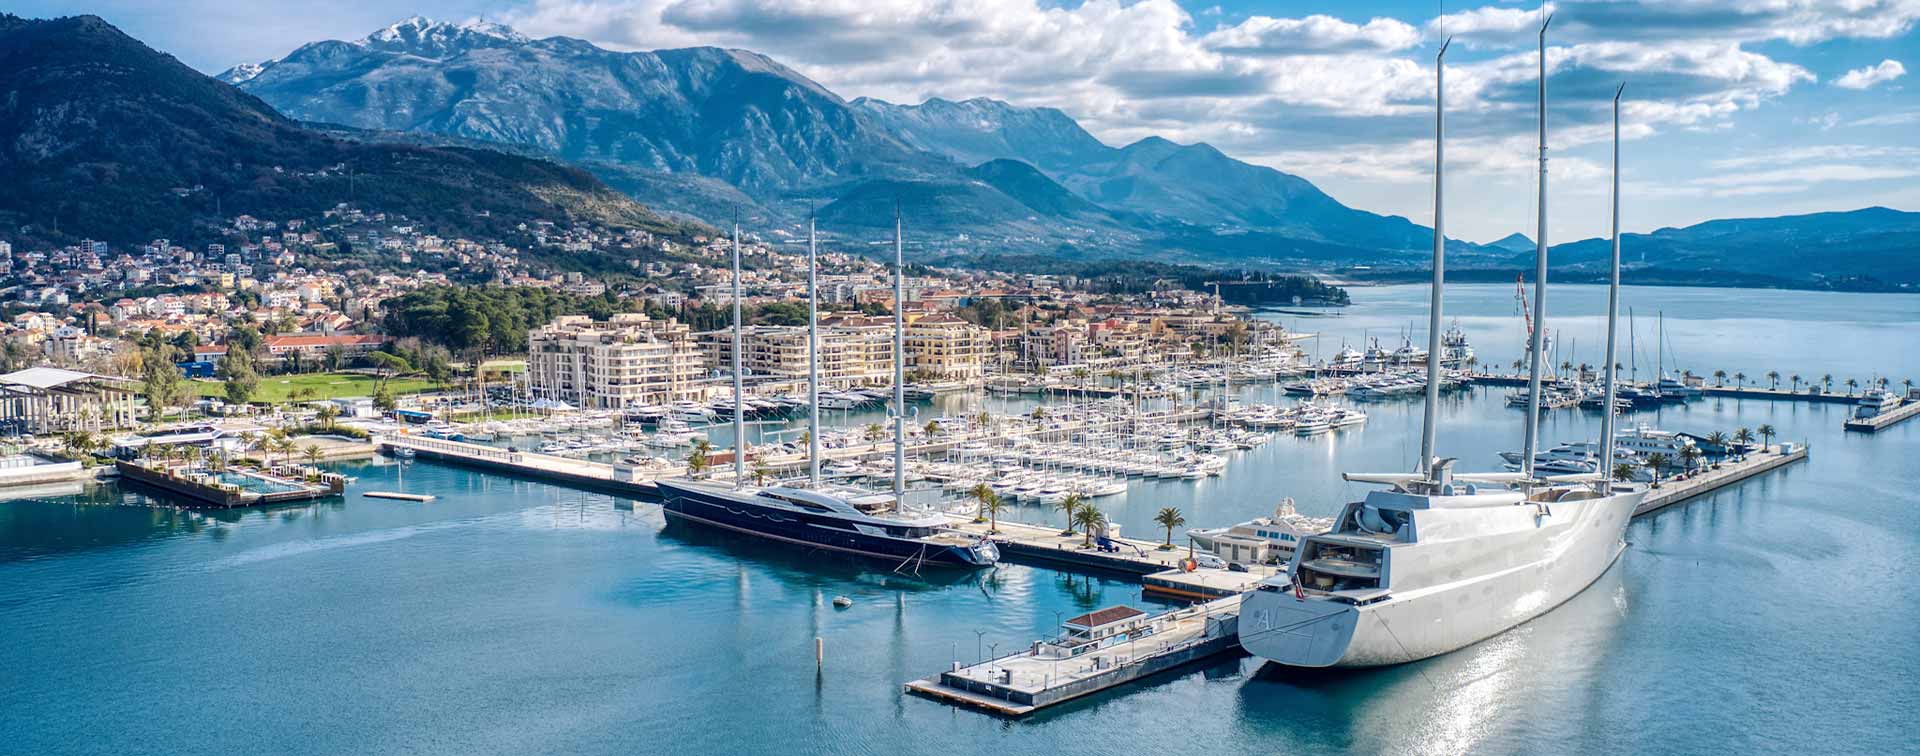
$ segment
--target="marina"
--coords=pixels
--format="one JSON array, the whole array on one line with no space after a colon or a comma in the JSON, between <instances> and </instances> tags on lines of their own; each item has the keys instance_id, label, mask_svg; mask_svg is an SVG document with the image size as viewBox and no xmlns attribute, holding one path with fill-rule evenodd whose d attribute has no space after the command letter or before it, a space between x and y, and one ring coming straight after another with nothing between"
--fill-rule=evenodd
<instances>
[{"instance_id":1,"label":"marina","mask_svg":"<svg viewBox=\"0 0 1920 756\"><path fill-rule=\"evenodd\" d=\"M225 625L232 652L192 666L158 662L166 674L206 690L215 699L275 700L296 668L261 616L301 621L333 660L317 674L302 666L298 688L318 694L352 690L364 676L388 669L456 681L510 680L511 696L488 683L459 696L425 695L405 718L348 695L339 706L388 738L422 733L419 716L454 716L478 706L568 722L567 731L611 736L637 723L671 735L680 748L728 747L689 721L712 721L696 701L729 696L730 684L690 669L754 657L772 694L759 710L727 715L732 728L769 741L808 739L816 726L867 738L936 735L949 747L986 747L1004 735L992 717L954 716L950 705L903 692L904 685L1056 636L1065 619L1121 604L1157 613L1182 607L1148 595L1147 564L1123 571L1012 557L980 576L912 575L666 523L645 496L505 467L447 463L424 451L410 462L385 458L328 464L353 479L345 497L277 507L207 510L119 506L166 494L111 482L4 504L14 523L0 565L15 601L0 608L25 645L100 636L104 612L143 607L155 632L85 643L88 654L169 658L202 621ZM1541 711L1580 711L1579 727L1623 731L1628 744L1706 748L1759 735L1784 746L1847 737L1894 746L1893 733L1854 714L1861 699L1797 687L1808 675L1838 675L1888 686L1905 650L1845 651L1760 666L1690 648L1734 644L1762 620L1799 634L1851 610L1836 595L1881 589L1846 570L1823 589L1778 580L1778 568L1843 558L1896 559L1914 547L1902 531L1856 533L1857 518L1889 518L1900 504L1872 492L1909 475L1901 460L1916 452L1911 422L1868 436L1840 432L1849 404L1713 396L1640 414L1635 421L1692 434L1772 423L1782 438L1820 448L1784 469L1709 489L1633 520L1627 553L1595 586L1515 634L1420 664L1419 669L1321 678L1282 674L1253 658L1225 652L1026 714L1016 726L1049 748L1079 753L1087 726L1142 739L1199 728L1224 732L1235 742L1313 748L1332 729L1349 733L1356 748L1406 741L1436 721L1375 717L1381 707L1447 706L1439 687L1476 693L1491 727L1470 737L1474 750L1525 750ZM1285 496L1306 516L1326 517L1361 492L1325 469L1388 469L1409 465L1422 411L1419 401L1367 403L1368 422L1355 432L1307 437L1283 434L1253 449L1229 452L1223 475L1199 479L1127 477L1127 493L1098 499L1106 516L1153 558L1174 562L1188 551L1183 529L1218 528L1269 516ZM1477 386L1442 400L1440 444L1478 466L1498 466L1498 452L1518 448L1518 429L1498 387ZM1665 696L1645 664L1679 675L1735 680L1762 690L1790 691L1821 718L1789 729L1686 696ZM1009 543L1028 533L1056 551L1109 555L1059 535L1064 521L1050 505L1016 498L998 521ZM47 662L16 654L6 661L29 677L20 702L58 712L92 673L40 676ZM1568 409L1542 416L1542 437L1558 441L1597 438L1598 413ZM102 702L135 710L174 685L144 676L122 681ZM546 649L555 637L570 638L582 651L501 666L473 661L504 649ZM79 603L68 592L126 570L136 553L150 577ZM446 622L491 629L453 640L462 654L420 658L417 639L441 636ZM1702 597L1771 594L1798 607L1792 615ZM431 507L377 505L363 490L435 494ZM363 615L381 638L319 624L318 613ZM1170 555L1154 513L1167 506L1187 513ZM76 527L115 536L81 551L54 535ZM442 752L485 750L503 734L456 736ZM964 392L924 405L923 414L966 415ZM330 754L362 742L332 735L292 751ZM1604 751L1622 740L1566 733L1568 747ZM145 738L186 749L188 733L140 726ZM1274 402L1272 386L1236 386L1241 405ZM223 734L229 748L271 747L267 735ZM1867 630L1896 634L1900 611L1866 618ZM1780 552L1778 543L1807 540L1831 557ZM624 752L563 736L556 743L584 753ZM504 454L504 447L451 442L476 458ZM110 717L100 728L132 737L132 721ZM51 743L51 729L27 729L24 746ZM834 422L856 428L877 415L857 411ZM577 705L581 694L609 702L609 712ZM1596 692L1624 709L1582 707ZM812 638L825 639L825 665L816 667ZM353 595L378 591L395 599L370 603ZM561 694L553 675L583 681ZM438 442L409 434L405 449ZM538 465L582 465L528 455ZM1395 301L1397 289L1362 292ZM1498 286L1484 296L1498 314ZM1812 296L1794 309L1817 314ZM1462 311L1464 328L1486 322Z\"/></svg>"}]
</instances>

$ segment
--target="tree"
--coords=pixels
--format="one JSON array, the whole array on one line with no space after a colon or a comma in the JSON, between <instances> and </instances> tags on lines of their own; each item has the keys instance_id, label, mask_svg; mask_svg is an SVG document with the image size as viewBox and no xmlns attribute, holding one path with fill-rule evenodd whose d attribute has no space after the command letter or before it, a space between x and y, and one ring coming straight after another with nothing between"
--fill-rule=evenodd
<instances>
[{"instance_id":1,"label":"tree","mask_svg":"<svg viewBox=\"0 0 1920 756\"><path fill-rule=\"evenodd\" d=\"M291 439L282 435L269 439L269 452L283 455L283 462L290 462L292 453L296 447L296 443Z\"/></svg>"},{"instance_id":2,"label":"tree","mask_svg":"<svg viewBox=\"0 0 1920 756\"><path fill-rule=\"evenodd\" d=\"M336 419L340 414L339 406L331 402L321 404L317 411L317 417L325 428L330 429L334 428Z\"/></svg>"},{"instance_id":3,"label":"tree","mask_svg":"<svg viewBox=\"0 0 1920 756\"><path fill-rule=\"evenodd\" d=\"M1849 395L1852 395L1858 389L1858 380L1853 378L1848 378L1845 382L1846 387L1847 385Z\"/></svg>"},{"instance_id":4,"label":"tree","mask_svg":"<svg viewBox=\"0 0 1920 756\"><path fill-rule=\"evenodd\" d=\"M309 443L304 449L303 453L307 463L311 466L317 466L325 455L318 445Z\"/></svg>"},{"instance_id":5,"label":"tree","mask_svg":"<svg viewBox=\"0 0 1920 756\"><path fill-rule=\"evenodd\" d=\"M1709 444L1723 449L1729 440L1727 434L1720 431L1712 431L1705 437L1705 441Z\"/></svg>"},{"instance_id":6,"label":"tree","mask_svg":"<svg viewBox=\"0 0 1920 756\"><path fill-rule=\"evenodd\" d=\"M216 375L224 381L224 395L227 403L241 405L247 404L257 391L260 382L249 353L239 350L230 350L218 360Z\"/></svg>"},{"instance_id":7,"label":"tree","mask_svg":"<svg viewBox=\"0 0 1920 756\"><path fill-rule=\"evenodd\" d=\"M1833 376L1830 374L1824 374L1820 380L1824 393L1830 393L1832 388L1833 380L1834 382Z\"/></svg>"},{"instance_id":8,"label":"tree","mask_svg":"<svg viewBox=\"0 0 1920 756\"><path fill-rule=\"evenodd\" d=\"M393 394L390 388L383 382L377 385L372 398L376 408L385 411L393 411L397 405Z\"/></svg>"},{"instance_id":9,"label":"tree","mask_svg":"<svg viewBox=\"0 0 1920 756\"><path fill-rule=\"evenodd\" d=\"M1655 453L1648 456L1644 464L1652 471L1652 483L1653 487L1659 488L1661 471L1670 465L1671 460L1666 454L1660 453Z\"/></svg>"},{"instance_id":10,"label":"tree","mask_svg":"<svg viewBox=\"0 0 1920 756\"><path fill-rule=\"evenodd\" d=\"M1724 382L1728 375L1725 370L1715 370L1713 374L1716 382L1716 386L1724 386Z\"/></svg>"},{"instance_id":11,"label":"tree","mask_svg":"<svg viewBox=\"0 0 1920 756\"><path fill-rule=\"evenodd\" d=\"M336 372L344 368L347 363L347 356L344 348L338 344L330 344L326 349L323 359L324 367L330 372Z\"/></svg>"},{"instance_id":12,"label":"tree","mask_svg":"<svg viewBox=\"0 0 1920 756\"><path fill-rule=\"evenodd\" d=\"M1074 515L1073 520L1074 524L1081 527L1085 535L1083 546L1092 546L1092 534L1094 529L1103 526L1106 522L1105 516L1095 505L1088 503L1080 508Z\"/></svg>"},{"instance_id":13,"label":"tree","mask_svg":"<svg viewBox=\"0 0 1920 756\"><path fill-rule=\"evenodd\" d=\"M1744 388L1744 382L1747 378L1747 375L1743 372L1736 372L1733 377L1735 378L1737 388Z\"/></svg>"},{"instance_id":14,"label":"tree","mask_svg":"<svg viewBox=\"0 0 1920 756\"><path fill-rule=\"evenodd\" d=\"M1171 550L1173 547L1171 543L1171 532L1174 528L1183 526L1186 522L1180 510L1173 507L1166 507L1159 510L1155 517L1154 521L1165 529L1165 540L1161 550Z\"/></svg>"},{"instance_id":15,"label":"tree","mask_svg":"<svg viewBox=\"0 0 1920 756\"><path fill-rule=\"evenodd\" d=\"M868 424L865 429L864 434L865 439L871 443L876 443L886 436L883 426L877 422Z\"/></svg>"},{"instance_id":16,"label":"tree","mask_svg":"<svg viewBox=\"0 0 1920 756\"><path fill-rule=\"evenodd\" d=\"M982 508L989 518L989 534L997 534L997 516L1006 506L1005 500L1000 496L989 491L987 498L982 501Z\"/></svg>"},{"instance_id":17,"label":"tree","mask_svg":"<svg viewBox=\"0 0 1920 756\"><path fill-rule=\"evenodd\" d=\"M1751 444L1755 438L1754 433L1748 428L1744 427L1737 429L1733 437L1734 441L1745 447Z\"/></svg>"},{"instance_id":18,"label":"tree","mask_svg":"<svg viewBox=\"0 0 1920 756\"><path fill-rule=\"evenodd\" d=\"M979 483L968 490L968 495L979 502L980 507L976 516L973 521L977 523L986 521L985 508L987 500L996 496L993 490L987 483Z\"/></svg>"},{"instance_id":19,"label":"tree","mask_svg":"<svg viewBox=\"0 0 1920 756\"><path fill-rule=\"evenodd\" d=\"M1683 448L1680 453L1681 458L1684 468L1690 472L1696 469L1700 458L1702 454L1701 450L1696 446L1689 445Z\"/></svg>"},{"instance_id":20,"label":"tree","mask_svg":"<svg viewBox=\"0 0 1920 756\"><path fill-rule=\"evenodd\" d=\"M762 462L756 461L751 470L754 482L756 486L764 486L766 479L770 476L772 471Z\"/></svg>"},{"instance_id":21,"label":"tree","mask_svg":"<svg viewBox=\"0 0 1920 756\"><path fill-rule=\"evenodd\" d=\"M1054 506L1064 513L1067 523L1061 534L1063 536L1070 536L1074 533L1073 528L1073 519L1075 514L1086 502L1086 497L1076 491L1069 494Z\"/></svg>"},{"instance_id":22,"label":"tree","mask_svg":"<svg viewBox=\"0 0 1920 756\"><path fill-rule=\"evenodd\" d=\"M704 437L694 442L693 448L687 459L687 464L690 474L697 477L703 474L709 466L709 455L712 449L711 442Z\"/></svg>"},{"instance_id":23,"label":"tree","mask_svg":"<svg viewBox=\"0 0 1920 756\"><path fill-rule=\"evenodd\" d=\"M183 398L185 390L182 374L162 348L150 351L143 356L142 387L147 403L151 422L159 420L168 408L175 405Z\"/></svg>"},{"instance_id":24,"label":"tree","mask_svg":"<svg viewBox=\"0 0 1920 756\"><path fill-rule=\"evenodd\" d=\"M1766 375L1772 389L1777 390L1782 375L1776 370L1770 370Z\"/></svg>"},{"instance_id":25,"label":"tree","mask_svg":"<svg viewBox=\"0 0 1920 756\"><path fill-rule=\"evenodd\" d=\"M1757 428L1756 433L1760 438L1762 443L1762 452L1771 445L1771 440L1777 433L1775 428L1769 424L1762 424Z\"/></svg>"},{"instance_id":26,"label":"tree","mask_svg":"<svg viewBox=\"0 0 1920 756\"><path fill-rule=\"evenodd\" d=\"M938 421L932 421L930 420L924 428L924 434L930 437L936 435L941 431L941 427Z\"/></svg>"},{"instance_id":27,"label":"tree","mask_svg":"<svg viewBox=\"0 0 1920 756\"><path fill-rule=\"evenodd\" d=\"M1798 389L1798 385L1802 382L1802 377L1796 373L1790 376L1790 381L1792 385L1792 392L1797 393Z\"/></svg>"},{"instance_id":28,"label":"tree","mask_svg":"<svg viewBox=\"0 0 1920 756\"><path fill-rule=\"evenodd\" d=\"M1626 482L1631 481L1634 475L1634 469L1632 463L1620 462L1614 465L1612 472L1612 476L1615 481L1622 482Z\"/></svg>"}]
</instances>

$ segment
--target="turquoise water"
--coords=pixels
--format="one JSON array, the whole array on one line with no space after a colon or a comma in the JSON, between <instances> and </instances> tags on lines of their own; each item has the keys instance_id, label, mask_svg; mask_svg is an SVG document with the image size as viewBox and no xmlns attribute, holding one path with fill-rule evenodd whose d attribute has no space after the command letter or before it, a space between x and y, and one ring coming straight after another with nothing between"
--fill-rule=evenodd
<instances>
[{"instance_id":1,"label":"turquoise water","mask_svg":"<svg viewBox=\"0 0 1920 756\"><path fill-rule=\"evenodd\" d=\"M218 481L225 484L235 485L245 490L260 493L274 493L301 490L298 486L287 484L250 475L228 472L221 472L212 476Z\"/></svg>"},{"instance_id":2,"label":"turquoise water","mask_svg":"<svg viewBox=\"0 0 1920 756\"><path fill-rule=\"evenodd\" d=\"M1231 658L1011 723L900 694L902 682L1025 643L1075 612L1142 599L1135 583L1017 565L928 579L665 524L654 506L424 462L343 465L358 481L345 497L306 506L207 513L133 506L143 495L110 487L0 502L0 750L25 754L338 753L822 754L1085 753L1887 753L1911 749L1911 713L1920 701L1920 595L1906 575L1920 555L1913 491L1920 483L1920 422L1866 437L1838 431L1845 407L1712 399L1659 413L1662 426L1699 431L1768 424L1815 447L1811 462L1635 522L1624 559L1595 586L1548 616L1482 644L1430 661L1385 670L1308 674ZM1235 458L1228 476L1199 483L1148 482L1101 505L1133 535L1150 536L1158 507L1181 506L1194 527L1225 524L1267 511L1281 495L1318 514L1367 489L1338 482L1338 472L1405 469L1420 415L1417 403L1374 404L1365 429L1314 439L1286 438ZM1440 445L1466 469L1495 467L1494 453L1518 445L1521 413L1502 407L1498 389L1446 399ZM1808 332L1823 327L1810 313L1833 310L1832 330L1852 329L1849 297L1795 293ZM1574 439L1592 432L1594 417L1567 411L1547 418L1546 439ZM435 492L430 504L363 499L363 490ZM1860 357L1860 365L1917 359L1899 345ZM1368 288L1337 321L1376 318ZM1774 352L1782 334L1768 333L1749 348ZM813 638L826 640L825 668L813 664ZM1045 521L1058 515L1033 509L1008 516ZM833 609L834 595L854 598L852 609Z\"/></svg>"}]
</instances>

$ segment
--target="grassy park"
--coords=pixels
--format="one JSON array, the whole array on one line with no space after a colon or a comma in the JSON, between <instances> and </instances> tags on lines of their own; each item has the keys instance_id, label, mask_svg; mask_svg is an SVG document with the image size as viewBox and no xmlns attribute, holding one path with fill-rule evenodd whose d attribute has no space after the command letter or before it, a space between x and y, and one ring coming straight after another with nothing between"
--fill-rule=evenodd
<instances>
[{"instance_id":1,"label":"grassy park","mask_svg":"<svg viewBox=\"0 0 1920 756\"><path fill-rule=\"evenodd\" d=\"M300 401L372 396L379 379L371 375L356 373L317 373L313 374L261 376L258 390L252 400L258 402L284 403L294 400L298 391ZM396 395L424 392L438 388L436 384L423 378L411 377L398 377L387 380L389 389ZM204 379L191 382L195 392L201 397L224 397L224 382Z\"/></svg>"}]
</instances>

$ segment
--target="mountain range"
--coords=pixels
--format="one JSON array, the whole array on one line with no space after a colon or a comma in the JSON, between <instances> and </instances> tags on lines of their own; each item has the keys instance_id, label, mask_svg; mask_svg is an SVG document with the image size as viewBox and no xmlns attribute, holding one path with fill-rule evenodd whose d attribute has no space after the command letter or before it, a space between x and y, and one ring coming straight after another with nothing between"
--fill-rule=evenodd
<instances>
[{"instance_id":1,"label":"mountain range","mask_svg":"<svg viewBox=\"0 0 1920 756\"><path fill-rule=\"evenodd\" d=\"M751 211L779 219L794 219L812 205L839 228L889 228L896 203L920 232L1042 251L1064 244L1104 251L1283 260L1393 255L1430 246L1430 231L1406 220L1348 208L1301 177L1231 159L1214 148L1150 138L1122 147L1106 146L1057 109L1025 108L986 99L905 106L867 98L849 101L762 54L714 48L615 53L569 37L531 39L496 23L447 24L415 17L354 41L327 40L304 45L283 58L235 68L219 76L296 118L385 131L421 132L530 147L579 164L664 210L710 219L726 216L744 199Z\"/></svg>"},{"instance_id":2,"label":"mountain range","mask_svg":"<svg viewBox=\"0 0 1920 756\"><path fill-rule=\"evenodd\" d=\"M202 238L225 217L245 213L274 218L314 216L348 199L455 230L497 234L522 222L574 219L617 227L667 229L662 218L575 167L483 149L413 146L339 136L298 124L255 97L206 76L140 43L92 15L36 21L0 14L0 166L0 230L20 238L56 240L81 235L124 242Z\"/></svg>"},{"instance_id":3,"label":"mountain range","mask_svg":"<svg viewBox=\"0 0 1920 756\"><path fill-rule=\"evenodd\" d=\"M848 237L885 236L897 211L906 215L926 260L958 253L1046 253L1210 262L1386 277L1411 275L1426 265L1432 231L1409 220L1348 207L1299 176L1237 160L1206 144L1181 145L1155 136L1117 147L1098 140L1060 110L979 99L902 105L869 98L848 100L760 53L712 48L620 53L561 36L535 40L502 25L408 19L358 40L312 42L279 59L235 67L210 80L93 17L31 21L0 18L0 116L0 227L86 226L96 237L185 236L180 225L244 206L265 214L334 204L352 191L408 215L482 227L542 216L665 229L674 220L724 221L738 211L770 226L818 214L824 227ZM1627 237L1629 266L1664 282L1870 288L1920 284L1912 252L1920 247L1920 214L1873 208L1851 212L1709 223ZM1518 233L1489 245L1449 241L1453 271L1488 275L1531 268L1531 240ZM1604 239L1556 245L1554 267L1587 277L1605 265Z\"/></svg>"}]
</instances>

